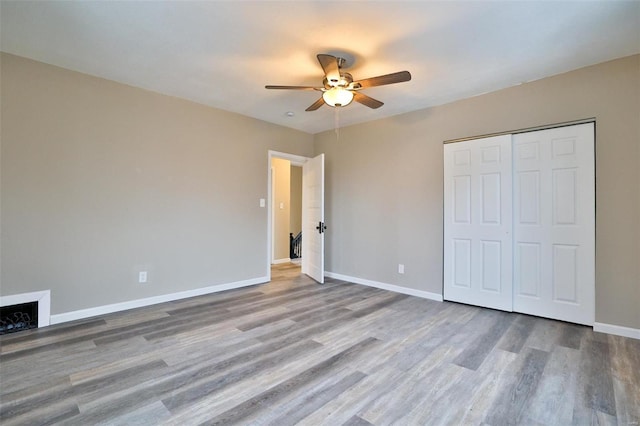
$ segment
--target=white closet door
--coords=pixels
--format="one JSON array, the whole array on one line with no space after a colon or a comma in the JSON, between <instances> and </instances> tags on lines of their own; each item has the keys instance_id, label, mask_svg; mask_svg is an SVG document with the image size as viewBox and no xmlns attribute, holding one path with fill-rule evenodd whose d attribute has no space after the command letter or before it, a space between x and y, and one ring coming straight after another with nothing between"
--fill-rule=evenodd
<instances>
[{"instance_id":1,"label":"white closet door","mask_svg":"<svg viewBox=\"0 0 640 426\"><path fill-rule=\"evenodd\" d=\"M595 244L594 124L586 124L513 135L514 197L514 279L513 310L519 312L584 324L593 325L594 320Z\"/></svg>"},{"instance_id":2,"label":"white closet door","mask_svg":"<svg viewBox=\"0 0 640 426\"><path fill-rule=\"evenodd\" d=\"M512 228L512 193L511 134L444 145L444 298L448 300L511 311L512 307L512 241L510 233Z\"/></svg>"}]
</instances>

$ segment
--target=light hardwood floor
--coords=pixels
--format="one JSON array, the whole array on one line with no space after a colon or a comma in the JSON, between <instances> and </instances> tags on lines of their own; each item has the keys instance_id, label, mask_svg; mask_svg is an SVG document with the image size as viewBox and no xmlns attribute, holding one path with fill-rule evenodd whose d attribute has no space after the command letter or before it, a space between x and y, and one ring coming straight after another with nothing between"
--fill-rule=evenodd
<instances>
[{"instance_id":1,"label":"light hardwood floor","mask_svg":"<svg viewBox=\"0 0 640 426\"><path fill-rule=\"evenodd\" d=\"M0 337L0 422L3 426L53 424L87 425L224 424L287 425L392 425L468 424L577 425L600 424L638 425L640 418L640 341L593 332L590 328L549 320L451 303L435 302L334 280L320 286L299 273L299 267L287 264L273 268L272 283L164 304Z\"/></svg>"}]
</instances>

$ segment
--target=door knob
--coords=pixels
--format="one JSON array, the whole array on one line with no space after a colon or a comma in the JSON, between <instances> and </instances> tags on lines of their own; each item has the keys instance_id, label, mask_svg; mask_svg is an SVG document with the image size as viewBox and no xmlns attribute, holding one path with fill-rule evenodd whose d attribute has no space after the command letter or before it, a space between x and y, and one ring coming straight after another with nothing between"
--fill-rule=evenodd
<instances>
[{"instance_id":1,"label":"door knob","mask_svg":"<svg viewBox=\"0 0 640 426\"><path fill-rule=\"evenodd\" d=\"M320 221L318 225L315 229L317 229L321 235L327 228L326 225L322 222Z\"/></svg>"}]
</instances>

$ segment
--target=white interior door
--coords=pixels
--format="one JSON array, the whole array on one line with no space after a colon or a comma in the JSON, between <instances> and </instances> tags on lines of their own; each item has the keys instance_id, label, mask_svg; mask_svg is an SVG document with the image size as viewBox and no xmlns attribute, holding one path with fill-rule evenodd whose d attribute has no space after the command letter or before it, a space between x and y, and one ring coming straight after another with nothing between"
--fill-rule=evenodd
<instances>
[{"instance_id":1,"label":"white interior door","mask_svg":"<svg viewBox=\"0 0 640 426\"><path fill-rule=\"evenodd\" d=\"M324 153L305 162L303 166L302 217L302 272L320 283L324 283L324 160Z\"/></svg>"},{"instance_id":2,"label":"white interior door","mask_svg":"<svg viewBox=\"0 0 640 426\"><path fill-rule=\"evenodd\" d=\"M512 307L512 240L510 235L512 226L512 194L511 135L505 135L444 145L444 298L448 300L511 311Z\"/></svg>"},{"instance_id":3,"label":"white interior door","mask_svg":"<svg viewBox=\"0 0 640 426\"><path fill-rule=\"evenodd\" d=\"M594 129L592 123L513 135L514 197L514 311L584 324L593 325L594 320L595 254L595 218Z\"/></svg>"}]
</instances>

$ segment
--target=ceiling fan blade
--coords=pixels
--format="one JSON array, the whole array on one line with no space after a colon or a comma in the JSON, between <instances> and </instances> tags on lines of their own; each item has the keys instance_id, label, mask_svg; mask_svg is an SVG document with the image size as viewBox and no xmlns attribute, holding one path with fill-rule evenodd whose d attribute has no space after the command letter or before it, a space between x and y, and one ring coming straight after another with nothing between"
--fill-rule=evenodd
<instances>
[{"instance_id":1,"label":"ceiling fan blade","mask_svg":"<svg viewBox=\"0 0 640 426\"><path fill-rule=\"evenodd\" d=\"M357 81L353 83L354 86L362 88L372 87L385 85L403 82L411 80L411 74L407 71L403 71L395 73L379 76Z\"/></svg>"},{"instance_id":2,"label":"ceiling fan blade","mask_svg":"<svg viewBox=\"0 0 640 426\"><path fill-rule=\"evenodd\" d=\"M321 107L324 103L324 100L321 96L320 98L305 110L306 111L314 111Z\"/></svg>"},{"instance_id":3,"label":"ceiling fan blade","mask_svg":"<svg viewBox=\"0 0 640 426\"><path fill-rule=\"evenodd\" d=\"M265 88L268 89L277 89L298 90L317 90L319 91L323 89L319 88L318 88L310 86L292 86L272 85L266 85Z\"/></svg>"},{"instance_id":4,"label":"ceiling fan blade","mask_svg":"<svg viewBox=\"0 0 640 426\"><path fill-rule=\"evenodd\" d=\"M328 82L332 86L336 84L340 81L340 73L338 65L338 60L335 56L324 54L318 54L317 58L324 72Z\"/></svg>"},{"instance_id":5,"label":"ceiling fan blade","mask_svg":"<svg viewBox=\"0 0 640 426\"><path fill-rule=\"evenodd\" d=\"M355 101L364 105L370 108L375 109L376 109L380 107L385 104L384 103L368 96L362 93L354 91L354 99Z\"/></svg>"}]
</instances>

